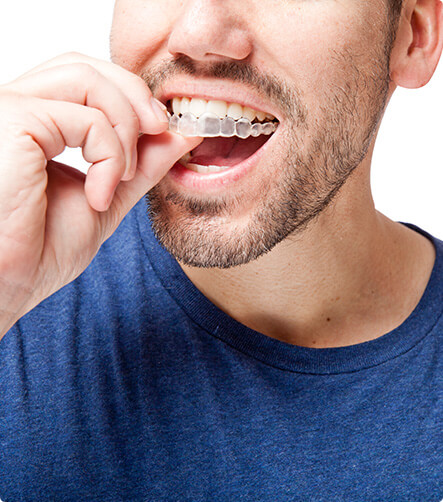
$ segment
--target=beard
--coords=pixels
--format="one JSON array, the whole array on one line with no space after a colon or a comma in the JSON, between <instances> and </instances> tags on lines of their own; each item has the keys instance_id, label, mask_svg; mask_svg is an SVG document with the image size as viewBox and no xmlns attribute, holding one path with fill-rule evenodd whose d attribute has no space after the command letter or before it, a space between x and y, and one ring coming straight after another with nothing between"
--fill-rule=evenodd
<instances>
[{"instance_id":1,"label":"beard","mask_svg":"<svg viewBox=\"0 0 443 502\"><path fill-rule=\"evenodd\" d=\"M359 61L347 50L340 53L330 50L330 58L336 73L327 88L316 97L321 104L317 107L316 116L311 119L309 107L304 103L299 90L271 76L260 77L259 72L250 65L224 62L213 63L204 70L197 70L192 61L185 56L178 57L170 71L235 80L251 85L285 109L287 119L278 144L274 141L274 151L284 152L272 159L262 157L250 186L244 187L245 183L221 195L197 196L184 193L170 186L164 177L146 196L147 207L153 230L158 240L178 261L188 266L228 268L245 264L260 257L289 236L302 232L331 202L349 177L365 158L386 106L389 87L389 61L393 40L382 44L373 50L372 57L367 55L363 61ZM167 79L168 71L153 69L143 76L153 92L159 84L158 74Z\"/></svg>"}]
</instances>

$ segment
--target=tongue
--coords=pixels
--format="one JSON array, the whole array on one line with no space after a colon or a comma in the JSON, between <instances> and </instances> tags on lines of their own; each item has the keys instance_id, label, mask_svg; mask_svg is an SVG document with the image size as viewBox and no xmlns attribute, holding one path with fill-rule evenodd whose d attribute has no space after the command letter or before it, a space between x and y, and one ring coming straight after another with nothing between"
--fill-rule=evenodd
<instances>
[{"instance_id":1,"label":"tongue","mask_svg":"<svg viewBox=\"0 0 443 502\"><path fill-rule=\"evenodd\" d=\"M250 137L246 139L241 139L236 137L226 138L221 137L213 138L207 138L192 151L192 157L188 162L206 166L210 165L231 167L246 159L256 152L269 138L269 136L261 135L257 137Z\"/></svg>"}]
</instances>

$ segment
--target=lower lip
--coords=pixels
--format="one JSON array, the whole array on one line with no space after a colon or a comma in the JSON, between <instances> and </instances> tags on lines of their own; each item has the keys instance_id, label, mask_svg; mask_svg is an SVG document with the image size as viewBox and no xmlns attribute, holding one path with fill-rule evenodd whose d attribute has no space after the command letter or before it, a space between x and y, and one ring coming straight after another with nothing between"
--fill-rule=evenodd
<instances>
[{"instance_id":1,"label":"lower lip","mask_svg":"<svg viewBox=\"0 0 443 502\"><path fill-rule=\"evenodd\" d=\"M216 190L228 186L237 182L251 170L256 166L269 147L278 133L278 128L263 146L257 150L253 155L241 162L223 171L211 173L198 173L183 166L180 162L176 162L172 168L168 172L166 176L186 188L195 190L208 192L210 190Z\"/></svg>"}]
</instances>

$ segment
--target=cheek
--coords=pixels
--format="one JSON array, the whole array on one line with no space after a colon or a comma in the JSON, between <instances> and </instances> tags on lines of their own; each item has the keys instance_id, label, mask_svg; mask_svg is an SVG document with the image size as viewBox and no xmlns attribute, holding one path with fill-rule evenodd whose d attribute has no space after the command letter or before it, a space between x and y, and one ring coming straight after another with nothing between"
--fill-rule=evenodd
<instances>
[{"instance_id":1,"label":"cheek","mask_svg":"<svg viewBox=\"0 0 443 502\"><path fill-rule=\"evenodd\" d=\"M137 73L149 62L153 55L167 43L167 38L170 31L172 22L170 13L172 4L177 5L176 0L117 0L115 5L110 40L110 49L112 61L130 71Z\"/></svg>"},{"instance_id":2,"label":"cheek","mask_svg":"<svg viewBox=\"0 0 443 502\"><path fill-rule=\"evenodd\" d=\"M268 45L267 50L274 55L278 64L291 75L297 76L309 83L312 77L320 73L328 73L331 62L331 52L342 53L346 47L352 47L360 43L361 31L349 15L333 16L329 13L317 12L317 9L310 9L309 12L300 15L289 23L281 23L277 34L271 37L272 45Z\"/></svg>"},{"instance_id":3,"label":"cheek","mask_svg":"<svg viewBox=\"0 0 443 502\"><path fill-rule=\"evenodd\" d=\"M310 118L319 117L324 113L321 108L331 97L331 93L338 87L346 87L347 81L352 86L356 68L363 73L369 73L374 65L374 58L380 59L380 54L377 49L382 41L383 17L372 9L361 7L357 10L334 2L334 9L330 8L325 9L325 3L320 2L310 7L295 9L284 19L274 20L275 25L279 26L278 33L268 30L260 45L263 49L261 61L272 61L271 71L286 79L288 86L293 86L298 90L302 101L308 107Z\"/></svg>"}]
</instances>

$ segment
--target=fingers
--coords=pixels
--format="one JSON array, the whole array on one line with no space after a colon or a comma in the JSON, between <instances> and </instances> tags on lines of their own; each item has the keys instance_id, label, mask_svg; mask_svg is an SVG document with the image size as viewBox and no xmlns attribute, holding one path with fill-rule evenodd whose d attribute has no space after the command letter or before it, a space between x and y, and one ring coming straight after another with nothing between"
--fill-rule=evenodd
<instances>
[{"instance_id":1,"label":"fingers","mask_svg":"<svg viewBox=\"0 0 443 502\"><path fill-rule=\"evenodd\" d=\"M78 65L81 72L84 71L84 75L80 75L81 78L86 84L88 75L88 66L92 69L94 69L111 82L126 96L140 121L140 131L146 134L158 134L165 131L167 127L166 123L159 122L157 113L151 106L152 93L146 83L138 76L113 63L97 59L75 52L61 55L38 66L11 83L14 87L23 85L23 89L32 92L32 87L35 82L34 76L38 73L64 65ZM60 84L57 89L51 88L51 92L56 91L60 97L52 98L47 95L40 96L48 99L64 99L69 100L65 95L72 90L68 89L76 80L65 79L61 76ZM62 73L67 69L62 68ZM71 75L71 78L76 77Z\"/></svg>"},{"instance_id":2,"label":"fingers","mask_svg":"<svg viewBox=\"0 0 443 502\"><path fill-rule=\"evenodd\" d=\"M142 79L117 65L96 59L77 53L69 53L57 57L35 68L4 87L20 94L54 100L66 101L96 108L102 111L108 118L119 138L125 155L127 167L122 179L129 180L134 176L137 163L137 142L140 132L151 135L163 133L168 127L166 113L153 98L149 88Z\"/></svg>"},{"instance_id":3,"label":"fingers","mask_svg":"<svg viewBox=\"0 0 443 502\"><path fill-rule=\"evenodd\" d=\"M166 127L157 118L152 119L153 112L149 101L138 103L138 115L134 110L127 96L112 82L91 66L83 63L76 63L47 69L19 80L14 86L14 92L25 95L54 100L75 103L100 110L105 114L118 137L125 155L126 162L125 179L129 179L134 175L136 163L136 148L140 127L140 118L149 125L145 127L149 133L154 134L161 132Z\"/></svg>"},{"instance_id":4,"label":"fingers","mask_svg":"<svg viewBox=\"0 0 443 502\"><path fill-rule=\"evenodd\" d=\"M165 131L168 126L165 113L153 104L151 91L142 79L117 65L77 53L69 53L55 58L33 69L6 86L11 92L41 100L45 107L38 107L43 126L35 137L44 150L47 160L59 154L65 146L82 147L84 159L92 163L85 180L85 194L90 205L97 211L106 211L110 206L114 192L118 195L117 199L124 200L128 210L159 181L180 157L201 142L201 138L185 138ZM147 134L139 139L140 133Z\"/></svg>"},{"instance_id":5,"label":"fingers","mask_svg":"<svg viewBox=\"0 0 443 502\"><path fill-rule=\"evenodd\" d=\"M131 181L121 183L126 167L125 155L116 132L102 111L96 109L71 103L33 98L27 98L22 104L27 108L32 110L33 122L28 116L23 119L23 132L30 135L40 147L48 160L62 152L65 147L82 147L84 159L92 164L87 173L84 188L87 201L94 210L101 212L108 210L112 202L114 194L117 190L122 216L149 190L158 183L179 158L202 142L204 140L198 137L186 138L168 131L162 134L153 136L144 135L138 141L138 164L136 173Z\"/></svg>"},{"instance_id":6,"label":"fingers","mask_svg":"<svg viewBox=\"0 0 443 502\"><path fill-rule=\"evenodd\" d=\"M135 176L132 180L119 184L115 192L115 196L110 207L108 212L101 214L108 228L108 236L114 229L116 222L120 222L126 213L154 186L164 177L172 166L186 153L193 149L203 141L203 138L197 137L184 137L170 132L166 132L157 136L143 136L139 141L138 149L139 155L138 168Z\"/></svg>"},{"instance_id":7,"label":"fingers","mask_svg":"<svg viewBox=\"0 0 443 502\"><path fill-rule=\"evenodd\" d=\"M85 107L77 104L57 101L45 100L38 98L27 98L26 103L28 108L32 110L33 121L28 113L22 120L22 134L31 136L43 151L48 161L63 151L65 147L82 147L83 157L92 164L87 174L84 189L89 204L97 211L103 211L107 209L116 187L122 178L127 168L127 160L117 133L103 112L95 108Z\"/></svg>"}]
</instances>

